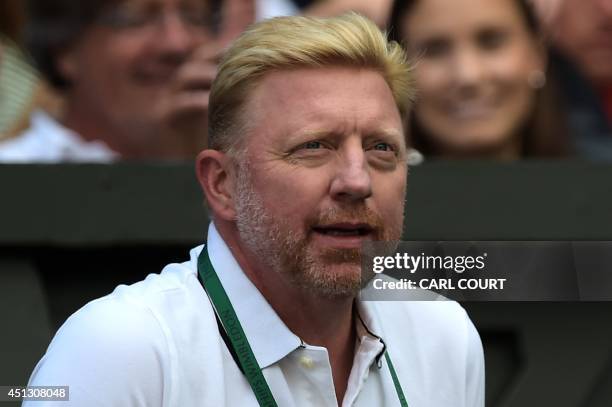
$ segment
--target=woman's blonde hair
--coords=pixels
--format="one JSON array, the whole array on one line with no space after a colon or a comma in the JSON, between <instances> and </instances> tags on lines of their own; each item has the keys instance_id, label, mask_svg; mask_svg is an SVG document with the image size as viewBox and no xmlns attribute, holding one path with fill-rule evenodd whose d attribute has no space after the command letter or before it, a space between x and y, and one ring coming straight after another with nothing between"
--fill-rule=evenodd
<instances>
[{"instance_id":1,"label":"woman's blonde hair","mask_svg":"<svg viewBox=\"0 0 612 407\"><path fill-rule=\"evenodd\" d=\"M342 16L331 18L316 18L299 16L274 18L254 24L235 41L221 60L217 76L212 85L209 108L209 148L227 152L236 151L240 142L240 134L246 131L244 106L250 93L264 75L277 70L339 66L374 69L383 76L390 88L402 117L406 114L414 94L410 65L405 53L397 43L388 41L385 34L370 20L355 13L350 13Z\"/></svg>"}]
</instances>

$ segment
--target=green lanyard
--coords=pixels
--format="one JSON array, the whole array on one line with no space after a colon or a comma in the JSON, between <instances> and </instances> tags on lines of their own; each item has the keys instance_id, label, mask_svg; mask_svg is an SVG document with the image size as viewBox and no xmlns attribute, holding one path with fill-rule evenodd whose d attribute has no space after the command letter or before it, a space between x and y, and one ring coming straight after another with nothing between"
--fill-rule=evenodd
<instances>
[{"instance_id":1,"label":"green lanyard","mask_svg":"<svg viewBox=\"0 0 612 407\"><path fill-rule=\"evenodd\" d=\"M215 312L222 326L230 341L238 361L239 365L251 387L260 406L265 407L277 407L277 404L259 366L232 305L209 258L207 247L203 247L198 259L198 272L203 286L213 306ZM384 356L394 383L401 406L409 407L405 398L398 378L387 351L386 350Z\"/></svg>"}]
</instances>

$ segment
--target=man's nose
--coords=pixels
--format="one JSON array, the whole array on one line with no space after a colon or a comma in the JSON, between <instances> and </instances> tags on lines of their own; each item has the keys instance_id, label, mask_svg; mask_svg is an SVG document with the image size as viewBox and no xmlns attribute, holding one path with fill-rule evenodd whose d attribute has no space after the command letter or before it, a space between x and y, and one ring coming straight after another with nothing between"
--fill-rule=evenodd
<instances>
[{"instance_id":1,"label":"man's nose","mask_svg":"<svg viewBox=\"0 0 612 407\"><path fill-rule=\"evenodd\" d=\"M199 43L199 37L194 31L181 17L177 12L170 12L165 14L160 23L160 33L157 39L158 45L163 51L174 54L185 55L189 54Z\"/></svg>"},{"instance_id":2,"label":"man's nose","mask_svg":"<svg viewBox=\"0 0 612 407\"><path fill-rule=\"evenodd\" d=\"M335 200L344 201L361 201L366 199L372 195L372 186L371 177L364 150L361 147L348 151L339 160L335 175L330 188L330 194Z\"/></svg>"}]
</instances>

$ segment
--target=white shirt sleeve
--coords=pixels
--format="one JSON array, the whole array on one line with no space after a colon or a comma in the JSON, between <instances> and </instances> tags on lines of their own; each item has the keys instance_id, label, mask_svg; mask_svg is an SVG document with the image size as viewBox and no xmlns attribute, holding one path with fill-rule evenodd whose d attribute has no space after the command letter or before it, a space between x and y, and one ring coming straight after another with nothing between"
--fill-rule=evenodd
<instances>
[{"instance_id":1,"label":"white shirt sleeve","mask_svg":"<svg viewBox=\"0 0 612 407\"><path fill-rule=\"evenodd\" d=\"M467 335L467 342L466 379L466 399L465 406L472 407L485 407L485 375L484 354L480 336L466 313Z\"/></svg>"},{"instance_id":2,"label":"white shirt sleeve","mask_svg":"<svg viewBox=\"0 0 612 407\"><path fill-rule=\"evenodd\" d=\"M24 402L23 407L103 406L155 407L164 405L164 396L168 401L170 380L166 377L170 362L167 340L163 327L150 310L126 298L111 296L90 303L69 318L57 333L44 356L35 368L29 382L29 386L69 386L69 402Z\"/></svg>"}]
</instances>

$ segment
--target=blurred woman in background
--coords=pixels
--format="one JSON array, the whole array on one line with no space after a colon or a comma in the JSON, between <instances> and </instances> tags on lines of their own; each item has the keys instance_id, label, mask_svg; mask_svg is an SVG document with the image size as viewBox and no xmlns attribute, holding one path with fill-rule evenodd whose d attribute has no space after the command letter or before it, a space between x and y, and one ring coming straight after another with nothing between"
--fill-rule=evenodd
<instances>
[{"instance_id":1,"label":"blurred woman in background","mask_svg":"<svg viewBox=\"0 0 612 407\"><path fill-rule=\"evenodd\" d=\"M546 83L546 50L535 15L525 0L399 0L394 5L390 21L391 37L404 45L415 62L414 76L418 91L417 100L409 126L409 137L413 146L427 156L446 158L480 158L510 160L526 157L563 156L570 151L561 113L555 102L555 88Z\"/></svg>"}]
</instances>

